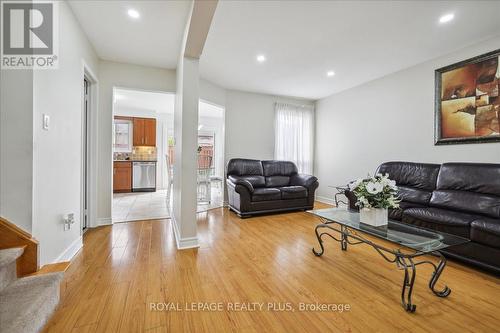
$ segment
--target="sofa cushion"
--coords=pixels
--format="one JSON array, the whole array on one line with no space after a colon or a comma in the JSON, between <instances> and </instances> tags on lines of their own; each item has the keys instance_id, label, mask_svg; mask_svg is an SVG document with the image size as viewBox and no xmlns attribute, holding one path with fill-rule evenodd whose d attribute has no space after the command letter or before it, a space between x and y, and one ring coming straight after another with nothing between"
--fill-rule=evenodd
<instances>
[{"instance_id":1,"label":"sofa cushion","mask_svg":"<svg viewBox=\"0 0 500 333\"><path fill-rule=\"evenodd\" d=\"M414 188L405 186L398 185L398 195L401 200L408 202L410 202L422 204L428 204L430 200L432 193L431 191L423 190L418 188Z\"/></svg>"},{"instance_id":2,"label":"sofa cushion","mask_svg":"<svg viewBox=\"0 0 500 333\"><path fill-rule=\"evenodd\" d=\"M294 163L289 161L283 161L269 160L267 161L262 161L263 171L263 175L267 177L274 176L286 176L290 177L298 173L298 169Z\"/></svg>"},{"instance_id":3,"label":"sofa cushion","mask_svg":"<svg viewBox=\"0 0 500 333\"><path fill-rule=\"evenodd\" d=\"M494 218L500 218L500 164L456 163L446 163L442 165L438 178L437 189L431 199L431 205L433 206L487 215Z\"/></svg>"},{"instance_id":4,"label":"sofa cushion","mask_svg":"<svg viewBox=\"0 0 500 333\"><path fill-rule=\"evenodd\" d=\"M314 175L300 174L296 174L291 177L290 178L290 185L303 186L307 188L310 187L318 181L317 177L313 176Z\"/></svg>"},{"instance_id":5,"label":"sofa cushion","mask_svg":"<svg viewBox=\"0 0 500 333\"><path fill-rule=\"evenodd\" d=\"M281 200L281 191L277 188L256 188L252 194L252 201L264 201L277 200Z\"/></svg>"},{"instance_id":6,"label":"sofa cushion","mask_svg":"<svg viewBox=\"0 0 500 333\"><path fill-rule=\"evenodd\" d=\"M281 187L288 186L290 183L290 177L286 176L268 176L270 177L265 177L265 186L268 187Z\"/></svg>"},{"instance_id":7,"label":"sofa cushion","mask_svg":"<svg viewBox=\"0 0 500 333\"><path fill-rule=\"evenodd\" d=\"M416 188L424 190L431 191L435 189L437 179L440 168L440 165L436 164L415 163L409 162L387 162L380 165L376 173L389 174L389 179L395 180L398 186L402 186Z\"/></svg>"},{"instance_id":8,"label":"sofa cushion","mask_svg":"<svg viewBox=\"0 0 500 333\"><path fill-rule=\"evenodd\" d=\"M430 205L436 207L486 215L495 218L500 218L500 195L499 197L487 194L478 193L458 190L437 190L433 192L430 202Z\"/></svg>"},{"instance_id":9,"label":"sofa cushion","mask_svg":"<svg viewBox=\"0 0 500 333\"><path fill-rule=\"evenodd\" d=\"M239 185L244 186L251 194L254 190L254 187L251 182L250 182L246 179L242 178L244 177L230 175L228 178L229 182L234 186Z\"/></svg>"},{"instance_id":10,"label":"sofa cushion","mask_svg":"<svg viewBox=\"0 0 500 333\"><path fill-rule=\"evenodd\" d=\"M402 201L399 205L400 207L396 209L389 209L388 212L389 219L394 220L401 221L403 217L403 214L404 210L411 208L425 208L426 206L420 204L409 202Z\"/></svg>"},{"instance_id":11,"label":"sofa cushion","mask_svg":"<svg viewBox=\"0 0 500 333\"><path fill-rule=\"evenodd\" d=\"M442 166L438 176L437 187L438 190L446 190L467 191L491 195L500 197L500 164L470 163L445 163Z\"/></svg>"},{"instance_id":12,"label":"sofa cushion","mask_svg":"<svg viewBox=\"0 0 500 333\"><path fill-rule=\"evenodd\" d=\"M474 220L471 224L471 240L478 243L496 248L500 248L500 219L481 218L483 219Z\"/></svg>"},{"instance_id":13,"label":"sofa cushion","mask_svg":"<svg viewBox=\"0 0 500 333\"><path fill-rule=\"evenodd\" d=\"M292 199L303 198L307 198L308 194L307 190L305 187L301 186L285 186L287 187L283 187L279 188L281 192L281 198L284 199Z\"/></svg>"},{"instance_id":14,"label":"sofa cushion","mask_svg":"<svg viewBox=\"0 0 500 333\"><path fill-rule=\"evenodd\" d=\"M470 239L470 224L475 220L481 218L481 216L436 208L409 208L403 211L403 222L427 228L460 236Z\"/></svg>"},{"instance_id":15,"label":"sofa cushion","mask_svg":"<svg viewBox=\"0 0 500 333\"><path fill-rule=\"evenodd\" d=\"M242 159L232 159L228 162L227 169L227 175L245 176L252 175L263 176L263 168L260 160Z\"/></svg>"},{"instance_id":16,"label":"sofa cushion","mask_svg":"<svg viewBox=\"0 0 500 333\"><path fill-rule=\"evenodd\" d=\"M248 175L246 176L240 176L239 178L246 180L250 182L254 188L263 187L265 187L266 183L265 182L265 177L256 175L248 176Z\"/></svg>"}]
</instances>

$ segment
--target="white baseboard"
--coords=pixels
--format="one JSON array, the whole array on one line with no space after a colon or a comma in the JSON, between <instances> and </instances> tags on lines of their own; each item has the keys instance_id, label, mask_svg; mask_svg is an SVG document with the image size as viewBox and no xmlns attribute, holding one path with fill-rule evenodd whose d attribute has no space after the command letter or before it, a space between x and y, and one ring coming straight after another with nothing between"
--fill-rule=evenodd
<instances>
[{"instance_id":1,"label":"white baseboard","mask_svg":"<svg viewBox=\"0 0 500 333\"><path fill-rule=\"evenodd\" d=\"M97 218L96 221L97 225L95 227L103 226L107 225L111 225L112 223L112 218Z\"/></svg>"},{"instance_id":2,"label":"white baseboard","mask_svg":"<svg viewBox=\"0 0 500 333\"><path fill-rule=\"evenodd\" d=\"M333 199L328 197L321 196L317 196L316 195L315 200L326 204L335 205L335 203Z\"/></svg>"},{"instance_id":3,"label":"white baseboard","mask_svg":"<svg viewBox=\"0 0 500 333\"><path fill-rule=\"evenodd\" d=\"M180 237L180 233L176 220L172 213L171 220L172 228L173 230L177 248L179 250L194 248L198 248L200 246L197 237L190 237L182 238Z\"/></svg>"},{"instance_id":4,"label":"white baseboard","mask_svg":"<svg viewBox=\"0 0 500 333\"><path fill-rule=\"evenodd\" d=\"M83 240L82 236L79 236L78 238L73 241L70 245L53 263L68 261L72 261L71 260L78 252L83 246Z\"/></svg>"}]
</instances>

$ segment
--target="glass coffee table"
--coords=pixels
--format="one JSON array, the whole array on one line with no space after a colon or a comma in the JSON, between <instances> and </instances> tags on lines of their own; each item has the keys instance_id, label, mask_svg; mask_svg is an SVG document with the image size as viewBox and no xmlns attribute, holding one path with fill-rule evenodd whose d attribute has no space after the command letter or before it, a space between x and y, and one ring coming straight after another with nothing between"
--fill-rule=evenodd
<instances>
[{"instance_id":1,"label":"glass coffee table","mask_svg":"<svg viewBox=\"0 0 500 333\"><path fill-rule=\"evenodd\" d=\"M416 265L429 264L433 266L434 270L429 282L429 287L436 296L447 297L452 290L446 286L440 291L434 288L446 264L446 260L439 250L466 243L470 240L458 236L422 228L396 221L389 221L387 226L376 227L360 222L358 212L348 210L344 208L330 208L328 209L312 210L307 212L317 217L323 222L315 227L315 231L321 250L312 250L316 256L322 256L325 250L323 237L327 236L341 243L341 249L346 252L348 245L365 244L372 246L386 261L397 264L398 269L404 270L404 278L402 288L401 300L403 308L410 313L416 311L416 305L412 303L412 293L416 275ZM423 255L434 255L440 259L438 264L426 259L416 260ZM376 242L376 239L390 242L395 248ZM373 236L369 240L365 235Z\"/></svg>"}]
</instances>

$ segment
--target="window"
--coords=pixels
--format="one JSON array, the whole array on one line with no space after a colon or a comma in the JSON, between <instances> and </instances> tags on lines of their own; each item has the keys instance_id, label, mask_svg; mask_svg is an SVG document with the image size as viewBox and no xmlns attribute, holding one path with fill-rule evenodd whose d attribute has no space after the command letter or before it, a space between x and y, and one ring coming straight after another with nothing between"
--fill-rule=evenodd
<instances>
[{"instance_id":1,"label":"window","mask_svg":"<svg viewBox=\"0 0 500 333\"><path fill-rule=\"evenodd\" d=\"M276 115L275 118L275 159L280 160L286 160L294 162L297 166L300 173L313 174L313 168L314 110L312 106L303 106L280 103L276 103L275 108Z\"/></svg>"},{"instance_id":2,"label":"window","mask_svg":"<svg viewBox=\"0 0 500 333\"><path fill-rule=\"evenodd\" d=\"M118 119L114 118L113 135L113 142L114 152L132 152L133 145L132 140L132 129L133 125L131 120L122 119Z\"/></svg>"}]
</instances>

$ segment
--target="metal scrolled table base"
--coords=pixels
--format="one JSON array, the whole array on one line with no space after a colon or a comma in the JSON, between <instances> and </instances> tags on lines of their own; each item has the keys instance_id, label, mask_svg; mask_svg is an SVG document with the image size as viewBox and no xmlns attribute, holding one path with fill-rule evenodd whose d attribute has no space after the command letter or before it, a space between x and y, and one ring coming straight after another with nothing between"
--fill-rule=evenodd
<instances>
[{"instance_id":1,"label":"metal scrolled table base","mask_svg":"<svg viewBox=\"0 0 500 333\"><path fill-rule=\"evenodd\" d=\"M322 237L327 236L336 241L341 243L341 250L346 251L348 245L365 244L372 246L387 262L395 263L398 269L404 270L404 277L402 286L401 301L403 308L409 312L415 312L417 306L412 303L412 295L416 274L416 266L423 264L430 264L434 269L428 285L429 289L438 297L446 297L451 293L451 289L446 286L441 290L436 290L435 287L438 280L446 265L446 258L438 251L426 254L431 254L439 258L439 262L437 265L433 262L429 260L424 260L415 262L414 259L427 253L417 251L413 253L403 253L399 250L392 250L377 244L365 238L351 230L344 225L340 225L340 230L331 226L338 224L321 218L323 222L315 227L315 231L318 241L320 247L320 251L316 251L313 247L312 252L318 257L323 255L325 250ZM340 233L340 239L326 231L322 232L318 231L325 228Z\"/></svg>"}]
</instances>

